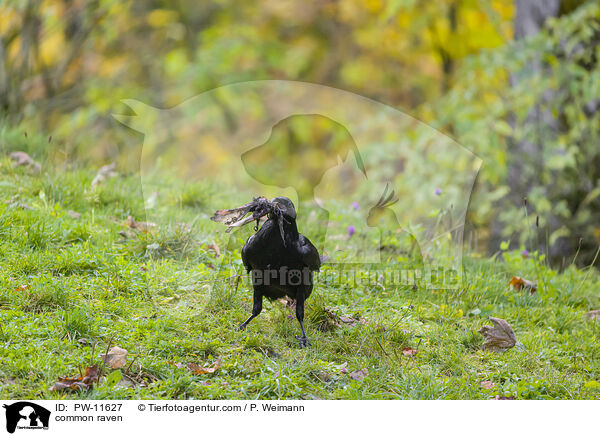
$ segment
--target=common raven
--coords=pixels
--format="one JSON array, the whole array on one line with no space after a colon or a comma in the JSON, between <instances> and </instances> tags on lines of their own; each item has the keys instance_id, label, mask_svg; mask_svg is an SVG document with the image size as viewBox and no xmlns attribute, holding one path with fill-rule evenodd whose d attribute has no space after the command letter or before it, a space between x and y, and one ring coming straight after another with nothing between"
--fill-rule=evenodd
<instances>
[{"instance_id":1,"label":"common raven","mask_svg":"<svg viewBox=\"0 0 600 436\"><path fill-rule=\"evenodd\" d=\"M302 348L310 345L303 324L305 300L310 296L313 288L313 272L319 270L321 263L318 251L308 238L299 233L296 223L296 210L291 200L286 197L278 197L270 201L263 197L259 197L246 205L236 209L218 210L212 218L215 221L223 222L231 227L237 227L253 221L257 222L266 215L267 219L256 233L249 238L242 249L242 259L247 272L251 274L253 286L253 307L251 316L239 326L241 330L245 329L249 322L261 313L263 296L273 301L286 296L296 301L296 315L302 331L302 336L296 336ZM253 213L245 218L248 213Z\"/></svg>"}]
</instances>

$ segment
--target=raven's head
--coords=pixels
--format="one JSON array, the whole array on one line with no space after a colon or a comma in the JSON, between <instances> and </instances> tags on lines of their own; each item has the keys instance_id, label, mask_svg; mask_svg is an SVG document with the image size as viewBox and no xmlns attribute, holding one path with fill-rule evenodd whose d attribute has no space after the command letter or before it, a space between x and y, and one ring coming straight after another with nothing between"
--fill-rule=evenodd
<instances>
[{"instance_id":1,"label":"raven's head","mask_svg":"<svg viewBox=\"0 0 600 436\"><path fill-rule=\"evenodd\" d=\"M228 226L227 232L236 227L240 227L252 221L257 221L256 229L257 231L260 219L266 215L277 222L284 245L285 243L284 223L295 223L296 217L296 213L294 205L290 199L286 197L277 197L270 201L264 197L257 197L252 202L240 207L233 209L224 209L216 211L211 220L221 222ZM252 215L246 216L249 212Z\"/></svg>"},{"instance_id":2,"label":"raven's head","mask_svg":"<svg viewBox=\"0 0 600 436\"><path fill-rule=\"evenodd\" d=\"M293 202L289 198L285 197L275 197L271 202L275 208L277 208L281 213L282 216L288 220L296 220L296 211Z\"/></svg>"}]
</instances>

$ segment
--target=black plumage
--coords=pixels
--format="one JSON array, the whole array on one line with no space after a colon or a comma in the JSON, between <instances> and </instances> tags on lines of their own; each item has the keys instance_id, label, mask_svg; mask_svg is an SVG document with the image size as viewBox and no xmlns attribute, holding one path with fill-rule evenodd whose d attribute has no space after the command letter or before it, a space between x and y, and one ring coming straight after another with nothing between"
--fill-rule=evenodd
<instances>
[{"instance_id":1,"label":"black plumage","mask_svg":"<svg viewBox=\"0 0 600 436\"><path fill-rule=\"evenodd\" d=\"M301 327L302 336L296 336L302 346L309 345L303 323L305 301L310 296L313 289L313 272L319 270L321 264L319 253L309 239L298 232L296 221L296 213L295 208L291 200L285 197L277 197L272 201L273 211L268 214L268 218L258 231L248 239L242 250L242 260L248 272L252 274L254 292L252 314L239 328L244 329L249 322L261 312L263 296L271 300L281 298L286 296L296 301L296 315Z\"/></svg>"},{"instance_id":2,"label":"black plumage","mask_svg":"<svg viewBox=\"0 0 600 436\"><path fill-rule=\"evenodd\" d=\"M240 329L245 329L249 322L261 312L263 296L272 300L287 297L296 301L296 315L301 327L302 336L295 336L303 347L309 345L303 322L305 301L310 296L313 289L313 272L318 271L321 265L319 253L309 239L298 232L296 221L296 212L292 201L286 197L277 197L267 204L263 196L255 200L255 207L251 204L244 206L245 213L254 212L251 216L232 225L258 220L266 214L268 218L256 233L249 238L242 249L242 258L245 268L252 275L253 291L253 307L251 316L240 325ZM233 211L227 210L227 214Z\"/></svg>"}]
</instances>

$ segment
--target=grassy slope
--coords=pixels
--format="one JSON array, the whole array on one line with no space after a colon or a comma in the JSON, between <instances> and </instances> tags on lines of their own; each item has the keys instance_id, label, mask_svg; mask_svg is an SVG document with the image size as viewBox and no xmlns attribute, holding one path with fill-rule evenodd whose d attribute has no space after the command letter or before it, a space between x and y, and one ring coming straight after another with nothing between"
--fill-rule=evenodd
<instances>
[{"instance_id":1,"label":"grassy slope","mask_svg":"<svg viewBox=\"0 0 600 436\"><path fill-rule=\"evenodd\" d=\"M415 291L411 287L387 289L328 284L319 286L309 301L307 328L313 347L307 350L296 348L294 336L299 330L292 310L277 302L265 304L265 311L242 333L235 328L251 311L251 292L243 281L237 291L226 282L210 283L210 265L219 263L208 243L224 244L223 234L199 212L211 189L202 185L186 186L182 198L157 197L159 202L191 226L191 231L178 227L162 227L157 234L119 235L128 214L144 220L143 200L135 177L117 177L88 193L94 171L51 171L34 175L3 160L0 169L0 289L0 397L7 398L215 398L251 399L302 398L388 399L405 398L487 399L499 395L521 398L600 398L600 322L587 321L582 314L599 306L600 274L571 268L560 275L514 253L505 253L505 262L467 259L467 285L458 291L442 292ZM96 363L109 342L129 350L130 367L121 371L136 383L102 383L91 391L69 395L48 391L59 376L74 376L89 363ZM502 354L481 351L482 337L477 333L489 314L510 321L522 345ZM360 313L367 323L322 331L325 304L341 314ZM507 288L511 275L520 275L540 281L540 292L530 295ZM220 355L222 364L217 373L196 376L172 363L213 364ZM351 379L342 367L351 372L365 367L369 373L362 382ZM402 347L419 348L415 359L402 356ZM496 387L483 390L480 382L490 380ZM70 209L82 214L77 220L67 213ZM340 221L346 220L343 209L334 216Z\"/></svg>"}]
</instances>

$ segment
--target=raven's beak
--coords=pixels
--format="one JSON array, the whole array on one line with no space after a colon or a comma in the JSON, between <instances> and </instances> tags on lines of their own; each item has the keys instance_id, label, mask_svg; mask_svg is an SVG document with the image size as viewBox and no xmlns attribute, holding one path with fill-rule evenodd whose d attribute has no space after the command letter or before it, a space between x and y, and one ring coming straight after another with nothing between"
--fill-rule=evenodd
<instances>
[{"instance_id":1,"label":"raven's beak","mask_svg":"<svg viewBox=\"0 0 600 436\"><path fill-rule=\"evenodd\" d=\"M279 216L278 219L278 224L280 232L281 237L283 242L284 247L286 246L284 229L283 228L283 223L284 219L283 216Z\"/></svg>"},{"instance_id":2,"label":"raven's beak","mask_svg":"<svg viewBox=\"0 0 600 436\"><path fill-rule=\"evenodd\" d=\"M277 219L278 225L283 243L284 247L286 246L285 237L285 233L283 227L285 219L283 215L283 211L280 205L274 202L271 202L274 206L273 211L274 212Z\"/></svg>"}]
</instances>

